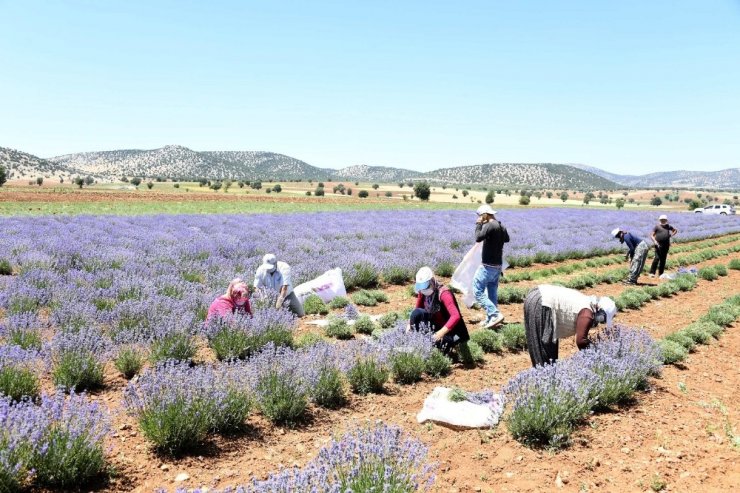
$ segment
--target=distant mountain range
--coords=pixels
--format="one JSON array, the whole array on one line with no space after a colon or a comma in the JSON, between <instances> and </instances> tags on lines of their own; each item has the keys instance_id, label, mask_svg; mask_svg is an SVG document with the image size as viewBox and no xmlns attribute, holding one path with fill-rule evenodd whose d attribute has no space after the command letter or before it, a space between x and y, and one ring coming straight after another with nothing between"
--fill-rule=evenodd
<instances>
[{"instance_id":1,"label":"distant mountain range","mask_svg":"<svg viewBox=\"0 0 740 493\"><path fill-rule=\"evenodd\" d=\"M531 163L496 163L444 168L425 173L393 167L358 165L337 169L321 168L292 157L272 152L250 151L195 151L182 146L171 145L151 150L123 150L77 153L43 159L20 151L0 147L0 165L7 167L14 178L33 179L38 176L67 178L90 175L100 180L116 180L123 176L129 177L187 179L207 178L212 179L256 180L332 179L385 183L425 179L431 182L468 185L586 190L607 190L627 186L637 188L669 187L740 188L740 169L736 168L715 172L672 171L638 176L613 174L594 167L578 164Z\"/></svg>"},{"instance_id":2,"label":"distant mountain range","mask_svg":"<svg viewBox=\"0 0 740 493\"><path fill-rule=\"evenodd\" d=\"M593 173L616 183L635 188L673 187L684 188L709 188L740 189L740 168L730 168L718 171L690 171L682 170L650 173L643 175L623 175L611 173L595 167L579 164L569 164L572 166Z\"/></svg>"}]
</instances>

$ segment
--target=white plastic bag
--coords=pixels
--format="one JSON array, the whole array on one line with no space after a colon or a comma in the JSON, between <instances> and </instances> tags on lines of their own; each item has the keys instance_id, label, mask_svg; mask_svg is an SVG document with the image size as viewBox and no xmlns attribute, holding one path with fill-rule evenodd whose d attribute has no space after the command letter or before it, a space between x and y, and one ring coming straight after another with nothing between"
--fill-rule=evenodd
<instances>
[{"instance_id":1,"label":"white plastic bag","mask_svg":"<svg viewBox=\"0 0 740 493\"><path fill-rule=\"evenodd\" d=\"M318 295L324 302L328 302L338 296L346 296L346 289L343 280L341 268L336 268L326 272L313 280L304 283L294 288L294 292L302 304L309 295L314 294Z\"/></svg>"},{"instance_id":2,"label":"white plastic bag","mask_svg":"<svg viewBox=\"0 0 740 493\"><path fill-rule=\"evenodd\" d=\"M494 407L484 404L477 404L467 401L454 402L449 400L449 395L452 389L444 387L436 387L424 402L423 408L417 415L417 422L421 423L429 421L461 428L484 428L496 425L500 417L500 413L494 412Z\"/></svg>"},{"instance_id":3,"label":"white plastic bag","mask_svg":"<svg viewBox=\"0 0 740 493\"><path fill-rule=\"evenodd\" d=\"M483 242L476 242L472 248L467 252L463 259L454 272L450 285L463 293L463 301L468 308L472 307L476 303L473 290L473 283L476 271L482 263L482 250ZM510 265L504 260L502 266L502 274Z\"/></svg>"},{"instance_id":4,"label":"white plastic bag","mask_svg":"<svg viewBox=\"0 0 740 493\"><path fill-rule=\"evenodd\" d=\"M463 259L454 272L452 277L451 286L463 293L463 301L468 308L472 307L475 302L473 291L473 282L476 271L481 264L482 260L482 246L483 242L476 242L472 248L466 253Z\"/></svg>"}]
</instances>

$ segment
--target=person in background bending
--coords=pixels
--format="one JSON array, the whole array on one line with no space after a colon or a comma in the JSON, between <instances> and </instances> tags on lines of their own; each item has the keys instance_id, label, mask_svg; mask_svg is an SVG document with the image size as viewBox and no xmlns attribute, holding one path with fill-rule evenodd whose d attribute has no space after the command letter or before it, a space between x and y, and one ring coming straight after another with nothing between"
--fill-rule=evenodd
<instances>
[{"instance_id":1,"label":"person in background bending","mask_svg":"<svg viewBox=\"0 0 740 493\"><path fill-rule=\"evenodd\" d=\"M499 280L502 271L503 257L503 244L510 241L507 230L495 217L496 212L488 205L482 205L476 210L478 218L476 222L475 237L476 242L483 242L482 251L482 264L475 273L473 284L473 290L476 301L486 310L486 317L481 324L485 328L491 328L504 322L504 317L499 310L497 295Z\"/></svg>"},{"instance_id":2,"label":"person in background bending","mask_svg":"<svg viewBox=\"0 0 740 493\"><path fill-rule=\"evenodd\" d=\"M650 270L649 276L654 277L657 273L658 277L664 273L668 252L670 248L671 238L677 234L679 231L668 223L668 217L665 215L661 215L658 223L651 234L651 239L656 249L654 258Z\"/></svg>"},{"instance_id":3,"label":"person in background bending","mask_svg":"<svg viewBox=\"0 0 740 493\"><path fill-rule=\"evenodd\" d=\"M624 231L618 228L611 231L612 236L620 240L620 243L626 244L628 248L626 258L630 263L630 272L627 279L621 282L628 285L636 285L639 277L644 267L650 247L646 241L628 232Z\"/></svg>"}]
</instances>

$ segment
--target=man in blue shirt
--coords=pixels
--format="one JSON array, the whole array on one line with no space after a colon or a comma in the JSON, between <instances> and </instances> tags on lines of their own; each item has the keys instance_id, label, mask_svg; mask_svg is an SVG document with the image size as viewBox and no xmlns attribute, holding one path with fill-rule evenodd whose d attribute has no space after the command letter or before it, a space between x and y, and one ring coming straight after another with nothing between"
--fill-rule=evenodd
<instances>
[{"instance_id":1,"label":"man in blue shirt","mask_svg":"<svg viewBox=\"0 0 740 493\"><path fill-rule=\"evenodd\" d=\"M626 259L630 261L630 272L628 278L622 282L628 285L636 285L639 277L643 269L650 247L646 241L626 231L616 228L610 234L621 241L619 242L626 244L628 248Z\"/></svg>"}]
</instances>

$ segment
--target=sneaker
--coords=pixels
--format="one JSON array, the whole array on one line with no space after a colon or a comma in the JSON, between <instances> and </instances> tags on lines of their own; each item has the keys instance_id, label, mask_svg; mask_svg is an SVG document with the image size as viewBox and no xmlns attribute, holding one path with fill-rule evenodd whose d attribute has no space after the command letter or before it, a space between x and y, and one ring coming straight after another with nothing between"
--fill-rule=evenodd
<instances>
[{"instance_id":1,"label":"sneaker","mask_svg":"<svg viewBox=\"0 0 740 493\"><path fill-rule=\"evenodd\" d=\"M657 277L656 276L655 274L651 273L650 274L649 272L648 277L653 278Z\"/></svg>"},{"instance_id":2,"label":"sneaker","mask_svg":"<svg viewBox=\"0 0 740 493\"><path fill-rule=\"evenodd\" d=\"M499 313L499 314L489 319L487 324L483 327L486 329L492 328L500 324L504 321L505 318L503 314Z\"/></svg>"},{"instance_id":3,"label":"sneaker","mask_svg":"<svg viewBox=\"0 0 740 493\"><path fill-rule=\"evenodd\" d=\"M626 285L630 285L632 286L637 285L637 282L627 279L622 281L622 284Z\"/></svg>"}]
</instances>

